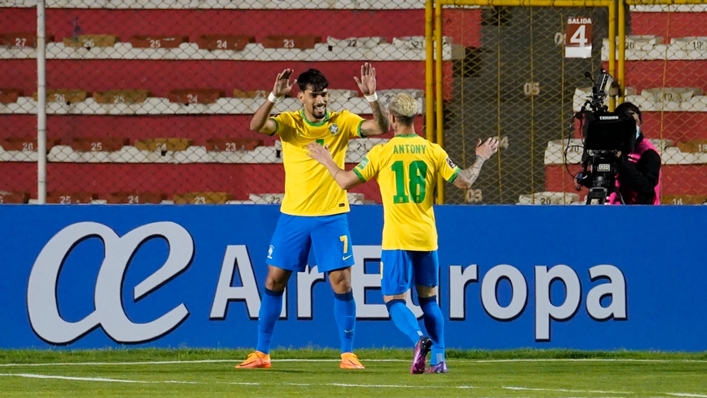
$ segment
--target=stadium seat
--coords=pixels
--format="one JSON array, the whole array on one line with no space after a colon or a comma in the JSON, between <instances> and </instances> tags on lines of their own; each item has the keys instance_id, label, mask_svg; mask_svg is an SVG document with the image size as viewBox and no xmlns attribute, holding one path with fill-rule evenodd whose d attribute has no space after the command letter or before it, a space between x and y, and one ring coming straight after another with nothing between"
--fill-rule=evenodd
<instances>
[{"instance_id":1,"label":"stadium seat","mask_svg":"<svg viewBox=\"0 0 707 398\"><path fill-rule=\"evenodd\" d=\"M197 42L199 49L214 50L227 50L240 51L244 50L247 44L251 43L255 43L255 37L247 35L203 35L198 37Z\"/></svg>"},{"instance_id":2,"label":"stadium seat","mask_svg":"<svg viewBox=\"0 0 707 398\"><path fill-rule=\"evenodd\" d=\"M72 139L70 145L73 150L79 152L111 152L120 151L124 146L129 145L129 139L124 137L95 137L91 138L76 138Z\"/></svg>"},{"instance_id":3,"label":"stadium seat","mask_svg":"<svg viewBox=\"0 0 707 398\"><path fill-rule=\"evenodd\" d=\"M28 151L37 152L37 137L7 137L0 139L0 146L2 146L5 151ZM61 143L61 139L56 138L50 139L48 138L46 141L46 145L47 151L50 151L52 147Z\"/></svg>"},{"instance_id":4,"label":"stadium seat","mask_svg":"<svg viewBox=\"0 0 707 398\"><path fill-rule=\"evenodd\" d=\"M112 90L96 92L93 93L93 97L98 104L117 104L122 103L127 104L144 103L151 95L150 91L137 89L139 90Z\"/></svg>"},{"instance_id":5,"label":"stadium seat","mask_svg":"<svg viewBox=\"0 0 707 398\"><path fill-rule=\"evenodd\" d=\"M79 48L98 48L113 47L116 43L120 41L118 37L114 35L96 34L90 35L82 35L63 38L62 42L66 47Z\"/></svg>"},{"instance_id":6,"label":"stadium seat","mask_svg":"<svg viewBox=\"0 0 707 398\"><path fill-rule=\"evenodd\" d=\"M37 33L8 33L6 34L0 34L0 46L15 47L19 47L36 48L37 44ZM46 35L44 39L48 42L51 42L55 39L53 35Z\"/></svg>"},{"instance_id":7,"label":"stadium seat","mask_svg":"<svg viewBox=\"0 0 707 398\"><path fill-rule=\"evenodd\" d=\"M81 102L85 101L90 94L87 91L79 89L48 89L46 92L46 98L47 102L56 102L69 104ZM38 93L34 91L33 98L36 102L38 99Z\"/></svg>"},{"instance_id":8,"label":"stadium seat","mask_svg":"<svg viewBox=\"0 0 707 398\"><path fill-rule=\"evenodd\" d=\"M188 43L188 36L182 36L178 35L174 36L166 35L135 35L130 38L130 42L133 48L146 48L157 49L161 48L168 49L172 49L179 48L182 43Z\"/></svg>"},{"instance_id":9,"label":"stadium seat","mask_svg":"<svg viewBox=\"0 0 707 398\"><path fill-rule=\"evenodd\" d=\"M23 96L23 91L20 89L9 89L11 88L4 89L0 88L0 103L5 104L16 103L19 97Z\"/></svg>"},{"instance_id":10,"label":"stadium seat","mask_svg":"<svg viewBox=\"0 0 707 398\"><path fill-rule=\"evenodd\" d=\"M134 145L138 150L147 151L160 151L164 152L169 151L183 151L193 145L193 140L184 138L155 138L153 139L142 139L136 140Z\"/></svg>"},{"instance_id":11,"label":"stadium seat","mask_svg":"<svg viewBox=\"0 0 707 398\"><path fill-rule=\"evenodd\" d=\"M680 111L682 102L689 102L694 96L704 96L702 88L678 88L662 87L660 88L646 88L641 91L641 95L647 99L648 103L652 103L654 110L659 110Z\"/></svg>"},{"instance_id":12,"label":"stadium seat","mask_svg":"<svg viewBox=\"0 0 707 398\"><path fill-rule=\"evenodd\" d=\"M46 199L46 203L59 204L90 204L94 200L98 199L98 195L94 193L84 192L65 192L53 191L47 193Z\"/></svg>"},{"instance_id":13,"label":"stadium seat","mask_svg":"<svg viewBox=\"0 0 707 398\"><path fill-rule=\"evenodd\" d=\"M264 48L286 48L309 49L314 49L315 44L323 42L320 36L312 35L269 35L264 38L261 43Z\"/></svg>"},{"instance_id":14,"label":"stadium seat","mask_svg":"<svg viewBox=\"0 0 707 398\"><path fill-rule=\"evenodd\" d=\"M108 194L107 199L107 204L159 204L168 197L164 193L146 192L116 192Z\"/></svg>"},{"instance_id":15,"label":"stadium seat","mask_svg":"<svg viewBox=\"0 0 707 398\"><path fill-rule=\"evenodd\" d=\"M678 142L677 145L681 152L692 153L707 153L707 139L697 139L695 140L690 140L683 142Z\"/></svg>"},{"instance_id":16,"label":"stadium seat","mask_svg":"<svg viewBox=\"0 0 707 398\"><path fill-rule=\"evenodd\" d=\"M519 197L518 204L545 205L555 205L576 204L580 203L580 199L579 194L575 193L561 192L538 192L528 195L520 195Z\"/></svg>"},{"instance_id":17,"label":"stadium seat","mask_svg":"<svg viewBox=\"0 0 707 398\"><path fill-rule=\"evenodd\" d=\"M392 44L395 46L400 47L407 49L414 50L420 50L425 48L425 36L409 36L407 37L397 37L393 38ZM443 39L446 45L449 42L450 38L445 36Z\"/></svg>"},{"instance_id":18,"label":"stadium seat","mask_svg":"<svg viewBox=\"0 0 707 398\"><path fill-rule=\"evenodd\" d=\"M674 205L700 205L707 204L707 195L693 195L685 194L679 195L663 195L661 198L661 204Z\"/></svg>"},{"instance_id":19,"label":"stadium seat","mask_svg":"<svg viewBox=\"0 0 707 398\"><path fill-rule=\"evenodd\" d=\"M238 89L233 89L233 98L244 98L259 99L263 99L267 97L270 91L266 90L246 90L246 91Z\"/></svg>"},{"instance_id":20,"label":"stadium seat","mask_svg":"<svg viewBox=\"0 0 707 398\"><path fill-rule=\"evenodd\" d=\"M216 89L179 89L170 91L168 95L169 102L174 103L178 103L187 105L190 104L211 104L215 102L224 95L223 91Z\"/></svg>"},{"instance_id":21,"label":"stadium seat","mask_svg":"<svg viewBox=\"0 0 707 398\"><path fill-rule=\"evenodd\" d=\"M381 44L388 43L384 37L351 37L342 39L338 39L331 36L327 37L327 45L330 47L330 51L333 47L344 48L355 48L359 47L368 48L373 48Z\"/></svg>"},{"instance_id":22,"label":"stadium seat","mask_svg":"<svg viewBox=\"0 0 707 398\"><path fill-rule=\"evenodd\" d=\"M233 194L222 192L190 192L192 193L176 194L173 197L174 204L224 204L233 199Z\"/></svg>"},{"instance_id":23,"label":"stadium seat","mask_svg":"<svg viewBox=\"0 0 707 398\"><path fill-rule=\"evenodd\" d=\"M229 137L225 138L214 138L206 140L206 151L216 151L221 152L225 151L229 152L242 151L253 151L255 148L263 145L263 140L254 138L234 138Z\"/></svg>"},{"instance_id":24,"label":"stadium seat","mask_svg":"<svg viewBox=\"0 0 707 398\"><path fill-rule=\"evenodd\" d=\"M19 204L28 203L30 196L30 194L26 192L10 192L0 191L0 204Z\"/></svg>"},{"instance_id":25,"label":"stadium seat","mask_svg":"<svg viewBox=\"0 0 707 398\"><path fill-rule=\"evenodd\" d=\"M284 197L284 193L263 193L259 194L251 193L249 196L249 200L256 204L280 204Z\"/></svg>"}]
</instances>

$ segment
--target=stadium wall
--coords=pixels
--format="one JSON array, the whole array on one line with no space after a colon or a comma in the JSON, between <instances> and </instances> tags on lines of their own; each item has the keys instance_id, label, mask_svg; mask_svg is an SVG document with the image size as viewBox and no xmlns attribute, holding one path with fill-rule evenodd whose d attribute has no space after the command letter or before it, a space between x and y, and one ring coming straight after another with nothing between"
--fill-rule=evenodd
<instances>
[{"instance_id":1,"label":"stadium wall","mask_svg":"<svg viewBox=\"0 0 707 398\"><path fill-rule=\"evenodd\" d=\"M448 206L436 207L440 240L440 302L447 324L447 347L468 349L563 348L594 350L639 350L702 351L707 349L707 297L704 243L707 239L707 206L628 207L590 206ZM257 319L269 240L279 215L279 207L266 205L202 206L143 206L7 205L0 207L0 259L0 349L13 348L198 347L221 348L253 347L256 343ZM354 206L349 218L354 246L354 289L358 312L356 347L410 347L410 343L389 320L378 289L382 212L381 206ZM338 347L338 337L333 318L333 295L324 277L314 268L291 279L281 321L276 325L275 347Z\"/></svg>"}]
</instances>

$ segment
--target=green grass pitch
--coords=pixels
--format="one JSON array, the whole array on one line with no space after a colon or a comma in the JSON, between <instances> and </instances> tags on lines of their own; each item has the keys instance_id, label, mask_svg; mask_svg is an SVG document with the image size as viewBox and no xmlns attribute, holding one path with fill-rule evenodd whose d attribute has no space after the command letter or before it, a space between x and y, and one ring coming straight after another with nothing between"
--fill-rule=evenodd
<instances>
[{"instance_id":1,"label":"green grass pitch","mask_svg":"<svg viewBox=\"0 0 707 398\"><path fill-rule=\"evenodd\" d=\"M359 371L339 370L338 352L331 350L276 350L272 352L273 364L271 369L235 370L234 366L247 356L246 350L130 349L110 349L106 350L10 350L0 351L0 397L387 397L707 397L707 353L609 352L549 350L477 351L448 351L449 374L409 375L411 350L361 350L357 352L367 369Z\"/></svg>"}]
</instances>

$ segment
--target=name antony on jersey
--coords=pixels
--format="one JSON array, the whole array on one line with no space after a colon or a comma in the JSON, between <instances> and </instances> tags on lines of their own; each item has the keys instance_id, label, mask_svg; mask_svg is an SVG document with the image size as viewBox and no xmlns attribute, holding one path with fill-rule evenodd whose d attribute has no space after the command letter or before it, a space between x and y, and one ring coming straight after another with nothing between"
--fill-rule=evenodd
<instances>
[{"instance_id":1,"label":"name antony on jersey","mask_svg":"<svg viewBox=\"0 0 707 398\"><path fill-rule=\"evenodd\" d=\"M407 153L416 154L425 154L428 145L420 144L399 144L394 146L393 154L403 154Z\"/></svg>"}]
</instances>

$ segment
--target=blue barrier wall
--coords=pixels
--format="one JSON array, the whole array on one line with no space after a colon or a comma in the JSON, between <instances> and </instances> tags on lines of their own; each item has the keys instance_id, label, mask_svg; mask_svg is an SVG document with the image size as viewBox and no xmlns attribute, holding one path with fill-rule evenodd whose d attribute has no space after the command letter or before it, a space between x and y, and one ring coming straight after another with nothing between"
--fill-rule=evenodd
<instances>
[{"instance_id":1,"label":"blue barrier wall","mask_svg":"<svg viewBox=\"0 0 707 398\"><path fill-rule=\"evenodd\" d=\"M707 207L527 206L444 206L436 208L440 241L440 302L446 321L447 346L458 348L503 349L522 347L707 351L707 255ZM0 272L0 348L94 348L129 345L139 347L254 347L261 290L266 273L265 258L279 211L277 206L60 206L0 205ZM356 347L409 347L409 341L390 322L378 288L382 208L378 206L354 206L349 216L356 261L353 284L358 308ZM338 336L333 318L333 296L327 281L315 268L290 280L284 314L275 329L274 345L292 347L339 347Z\"/></svg>"}]
</instances>

